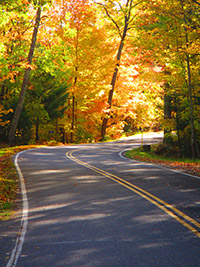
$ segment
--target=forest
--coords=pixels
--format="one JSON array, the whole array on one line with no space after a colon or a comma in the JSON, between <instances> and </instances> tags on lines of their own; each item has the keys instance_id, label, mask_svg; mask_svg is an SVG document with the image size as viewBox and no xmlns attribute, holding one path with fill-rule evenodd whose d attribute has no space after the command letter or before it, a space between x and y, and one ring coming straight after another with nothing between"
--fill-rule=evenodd
<instances>
[{"instance_id":1,"label":"forest","mask_svg":"<svg viewBox=\"0 0 200 267\"><path fill-rule=\"evenodd\" d=\"M164 130L164 144L163 148L171 146L180 157L198 158L200 154L200 23L200 1L194 0L64 0L0 0L0 9L0 141L8 143L21 144L41 143L52 140L65 143L87 143L113 139L134 134L139 131L153 131Z\"/></svg>"}]
</instances>

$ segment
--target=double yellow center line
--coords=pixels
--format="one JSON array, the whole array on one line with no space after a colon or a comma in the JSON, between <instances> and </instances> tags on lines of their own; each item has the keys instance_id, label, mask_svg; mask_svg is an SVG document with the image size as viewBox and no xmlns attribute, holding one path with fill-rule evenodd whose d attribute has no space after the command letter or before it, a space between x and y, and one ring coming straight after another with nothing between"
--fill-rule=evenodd
<instances>
[{"instance_id":1,"label":"double yellow center line","mask_svg":"<svg viewBox=\"0 0 200 267\"><path fill-rule=\"evenodd\" d=\"M200 238L200 224L196 221L176 208L159 198L150 193L135 185L121 178L103 170L93 166L76 158L72 155L72 153L78 150L73 150L66 153L66 156L73 161L79 164L100 174L109 178L125 187L139 195L155 205L161 209L180 223L195 234L197 236Z\"/></svg>"}]
</instances>

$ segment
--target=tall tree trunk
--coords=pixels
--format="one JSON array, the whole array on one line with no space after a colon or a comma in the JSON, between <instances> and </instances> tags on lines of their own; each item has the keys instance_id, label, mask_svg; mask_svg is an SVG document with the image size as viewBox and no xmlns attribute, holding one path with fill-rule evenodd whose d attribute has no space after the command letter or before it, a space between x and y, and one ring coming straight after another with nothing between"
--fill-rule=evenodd
<instances>
[{"instance_id":1,"label":"tall tree trunk","mask_svg":"<svg viewBox=\"0 0 200 267\"><path fill-rule=\"evenodd\" d=\"M190 120L191 138L191 144L192 158L200 157L200 155L197 142L195 131L194 120L193 100L192 89L191 70L190 61L190 57L187 51L187 50L189 47L189 39L187 26L188 22L188 19L186 14L185 11L184 1L182 0L180 0L181 5L183 14L183 18L185 26L184 28L185 32L186 51L186 55L187 71L187 85L189 93L189 98L190 116Z\"/></svg>"},{"instance_id":2,"label":"tall tree trunk","mask_svg":"<svg viewBox=\"0 0 200 267\"><path fill-rule=\"evenodd\" d=\"M171 104L172 98L169 94L168 92L169 90L169 85L170 84L166 83L164 85L164 119L166 120L170 120L171 118ZM171 131L172 130L168 128L170 127L164 127L164 138L163 142L166 143L168 143L168 135Z\"/></svg>"},{"instance_id":3,"label":"tall tree trunk","mask_svg":"<svg viewBox=\"0 0 200 267\"><path fill-rule=\"evenodd\" d=\"M29 79L31 69L28 66L25 71L24 77L20 94L17 107L14 114L11 125L8 137L8 141L11 142L14 140L15 133L18 123L20 117L24 102L25 98L25 95ZM28 64L31 64L32 62L34 51L35 46L38 32L41 15L41 7L38 7L37 11L36 16L35 24L33 32L32 39L28 56Z\"/></svg>"},{"instance_id":4,"label":"tall tree trunk","mask_svg":"<svg viewBox=\"0 0 200 267\"><path fill-rule=\"evenodd\" d=\"M197 142L196 138L194 122L193 102L192 93L191 75L190 63L190 59L188 54L186 55L187 67L188 83L189 97L190 115L190 120L191 138L191 142L192 158L195 158L200 156Z\"/></svg>"},{"instance_id":5,"label":"tall tree trunk","mask_svg":"<svg viewBox=\"0 0 200 267\"><path fill-rule=\"evenodd\" d=\"M73 143L74 141L74 133L75 117L75 94L73 90L72 97L72 118L71 123L70 138L70 142ZM74 89L75 87L77 82L78 76L75 76L73 86ZM76 47L76 63L77 64L78 51L77 49L78 45ZM75 71L77 74L78 68L78 66L76 65L75 67Z\"/></svg>"},{"instance_id":6,"label":"tall tree trunk","mask_svg":"<svg viewBox=\"0 0 200 267\"><path fill-rule=\"evenodd\" d=\"M39 141L39 118L37 115L36 126L36 141Z\"/></svg>"},{"instance_id":7,"label":"tall tree trunk","mask_svg":"<svg viewBox=\"0 0 200 267\"><path fill-rule=\"evenodd\" d=\"M120 45L119 46L117 55L116 60L117 61L113 74L111 84L111 88L109 92L108 99L108 103L109 107L108 108L110 109L112 104L112 100L115 87L117 77L120 64L120 61L123 48L125 39L127 34L128 28L128 24L130 17L125 16L125 22L122 36L121 37ZM109 114L106 114L106 115L103 119L101 131L101 140L104 140L105 135L108 121L109 119Z\"/></svg>"},{"instance_id":8,"label":"tall tree trunk","mask_svg":"<svg viewBox=\"0 0 200 267\"><path fill-rule=\"evenodd\" d=\"M70 141L72 144L74 140L73 135L74 137L74 129L75 115L75 96L73 92L72 99L72 117L71 126L70 137Z\"/></svg>"},{"instance_id":9,"label":"tall tree trunk","mask_svg":"<svg viewBox=\"0 0 200 267\"><path fill-rule=\"evenodd\" d=\"M0 97L1 98L3 99L5 94L5 80L2 85Z\"/></svg>"},{"instance_id":10,"label":"tall tree trunk","mask_svg":"<svg viewBox=\"0 0 200 267\"><path fill-rule=\"evenodd\" d=\"M60 133L59 132L58 125L58 118L56 118L56 123L55 121L56 127L56 134Z\"/></svg>"},{"instance_id":11,"label":"tall tree trunk","mask_svg":"<svg viewBox=\"0 0 200 267\"><path fill-rule=\"evenodd\" d=\"M181 159L182 157L182 147L181 143L180 130L180 118L179 113L180 115L179 108L179 102L177 97L175 97L174 100L175 100L176 110L176 123L177 135L178 139L179 153Z\"/></svg>"}]
</instances>

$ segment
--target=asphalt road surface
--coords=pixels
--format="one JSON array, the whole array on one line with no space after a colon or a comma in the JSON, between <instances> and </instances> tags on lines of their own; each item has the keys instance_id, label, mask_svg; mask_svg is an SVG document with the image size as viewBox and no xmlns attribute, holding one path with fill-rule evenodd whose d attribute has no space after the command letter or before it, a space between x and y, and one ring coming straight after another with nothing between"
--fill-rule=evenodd
<instances>
[{"instance_id":1,"label":"asphalt road surface","mask_svg":"<svg viewBox=\"0 0 200 267\"><path fill-rule=\"evenodd\" d=\"M200 179L164 168L124 158L122 151L141 144L141 139L137 137L115 142L55 147L49 147L30 150L19 154L15 160L19 174L21 189L18 201L18 211L12 220L0 223L0 266L37 267L71 266L112 267L169 266L200 267ZM160 141L159 138L148 137L143 141L149 144Z\"/></svg>"}]
</instances>

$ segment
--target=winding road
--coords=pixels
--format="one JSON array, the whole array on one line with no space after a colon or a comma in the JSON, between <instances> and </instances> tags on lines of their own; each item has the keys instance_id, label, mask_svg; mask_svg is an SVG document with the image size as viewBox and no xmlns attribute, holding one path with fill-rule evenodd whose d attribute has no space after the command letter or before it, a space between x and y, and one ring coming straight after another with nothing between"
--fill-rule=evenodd
<instances>
[{"instance_id":1,"label":"winding road","mask_svg":"<svg viewBox=\"0 0 200 267\"><path fill-rule=\"evenodd\" d=\"M71 266L112 267L148 267L177 266L200 267L200 178L178 172L169 169L124 158L123 151L130 149L141 144L141 137L133 137L114 142L54 147L47 147L25 151L17 155L15 162L19 174L22 198L19 193L18 207L21 207L11 222L1 222L0 227L1 234L0 241L0 266L37 267ZM159 142L161 137L154 135L144 137L144 143L149 144Z\"/></svg>"}]
</instances>

